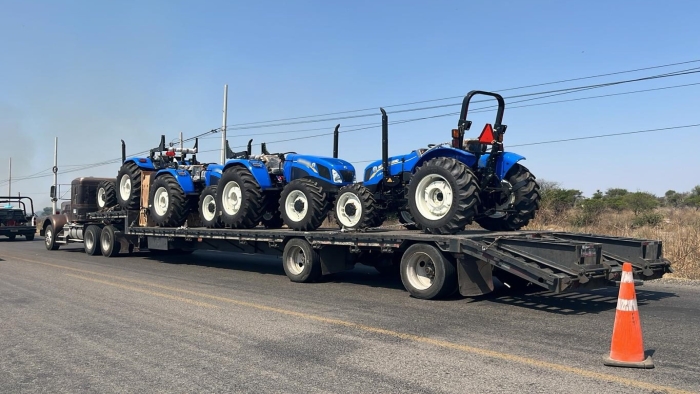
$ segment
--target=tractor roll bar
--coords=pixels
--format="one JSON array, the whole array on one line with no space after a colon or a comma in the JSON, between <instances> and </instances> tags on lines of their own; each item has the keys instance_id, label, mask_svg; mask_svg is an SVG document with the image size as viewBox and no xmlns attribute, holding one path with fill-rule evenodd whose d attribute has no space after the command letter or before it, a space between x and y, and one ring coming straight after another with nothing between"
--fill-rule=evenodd
<instances>
[{"instance_id":1,"label":"tractor roll bar","mask_svg":"<svg viewBox=\"0 0 700 394\"><path fill-rule=\"evenodd\" d=\"M459 149L463 149L464 132L470 129L471 126L471 122L467 120L469 103L472 98L477 95L486 95L495 98L498 102L498 108L496 118L493 126L494 132L494 138L505 132L505 125L502 125L502 121L505 107L505 102L502 96L499 94L491 92L476 90L472 90L464 97L461 109L460 117L458 123L458 129L460 133L459 141Z\"/></svg>"},{"instance_id":2,"label":"tractor roll bar","mask_svg":"<svg viewBox=\"0 0 700 394\"><path fill-rule=\"evenodd\" d=\"M31 209L31 214L35 213L33 204L33 200L30 197L26 196L0 196L0 204L9 203L15 202L21 205L26 215L26 206L23 200L29 200Z\"/></svg>"}]
</instances>

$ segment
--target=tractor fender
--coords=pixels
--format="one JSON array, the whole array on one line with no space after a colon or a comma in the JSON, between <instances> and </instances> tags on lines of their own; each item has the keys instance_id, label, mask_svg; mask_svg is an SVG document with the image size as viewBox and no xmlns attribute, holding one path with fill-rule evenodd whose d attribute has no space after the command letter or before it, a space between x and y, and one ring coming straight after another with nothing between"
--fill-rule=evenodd
<instances>
[{"instance_id":1,"label":"tractor fender","mask_svg":"<svg viewBox=\"0 0 700 394\"><path fill-rule=\"evenodd\" d=\"M137 165L140 169L145 170L155 170L155 166L150 158L129 158L123 163L132 162Z\"/></svg>"},{"instance_id":2,"label":"tractor fender","mask_svg":"<svg viewBox=\"0 0 700 394\"><path fill-rule=\"evenodd\" d=\"M203 173L205 184L207 186L217 185L222 175L223 166L218 164L214 165L209 165Z\"/></svg>"},{"instance_id":3,"label":"tractor fender","mask_svg":"<svg viewBox=\"0 0 700 394\"><path fill-rule=\"evenodd\" d=\"M500 181L502 180L513 166L513 165L522 160L526 158L525 157L515 153L509 152L503 152L496 160L496 175ZM480 157L479 163L479 167L481 168L485 167L490 154L485 154Z\"/></svg>"},{"instance_id":4,"label":"tractor fender","mask_svg":"<svg viewBox=\"0 0 700 394\"><path fill-rule=\"evenodd\" d=\"M407 167L406 171L416 172L415 170L429 160L439 157L449 157L458 160L471 168L476 162L476 157L472 154L468 152L449 147L436 147L425 152L418 160L413 168L409 169Z\"/></svg>"},{"instance_id":5,"label":"tractor fender","mask_svg":"<svg viewBox=\"0 0 700 394\"><path fill-rule=\"evenodd\" d=\"M166 169L160 170L155 175L154 179L162 176L166 174L172 175L177 181L185 194L192 194L196 192L192 179L191 175L188 171L169 168L170 169Z\"/></svg>"},{"instance_id":6,"label":"tractor fender","mask_svg":"<svg viewBox=\"0 0 700 394\"><path fill-rule=\"evenodd\" d=\"M233 159L227 161L222 171L222 175L229 167L238 166L246 168L253 176L260 187L264 190L272 187L272 182L269 174L264 162L260 160L250 159Z\"/></svg>"}]
</instances>

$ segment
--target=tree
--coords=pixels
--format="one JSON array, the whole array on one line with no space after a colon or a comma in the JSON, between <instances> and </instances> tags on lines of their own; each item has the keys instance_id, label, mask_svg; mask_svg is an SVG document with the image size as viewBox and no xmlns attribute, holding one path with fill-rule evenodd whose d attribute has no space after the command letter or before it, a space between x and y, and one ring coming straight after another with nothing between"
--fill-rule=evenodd
<instances>
[{"instance_id":1,"label":"tree","mask_svg":"<svg viewBox=\"0 0 700 394\"><path fill-rule=\"evenodd\" d=\"M700 196L700 185L697 185L691 190L690 195L693 196Z\"/></svg>"},{"instance_id":2,"label":"tree","mask_svg":"<svg viewBox=\"0 0 700 394\"><path fill-rule=\"evenodd\" d=\"M44 207L42 212L41 215L41 216L45 216L52 215L53 213L53 208L51 207Z\"/></svg>"},{"instance_id":3,"label":"tree","mask_svg":"<svg viewBox=\"0 0 700 394\"><path fill-rule=\"evenodd\" d=\"M664 196L664 204L669 207L678 207L682 205L684 200L686 197L686 193L678 193L673 190L668 190Z\"/></svg>"},{"instance_id":4,"label":"tree","mask_svg":"<svg viewBox=\"0 0 700 394\"><path fill-rule=\"evenodd\" d=\"M696 210L700 210L700 195L694 195L685 199L684 204L689 207L695 208Z\"/></svg>"},{"instance_id":5,"label":"tree","mask_svg":"<svg viewBox=\"0 0 700 394\"><path fill-rule=\"evenodd\" d=\"M650 193L646 192L635 192L625 194L622 198L625 207L633 211L635 216L642 212L648 211L652 210L658 206L658 201L656 196Z\"/></svg>"},{"instance_id":6,"label":"tree","mask_svg":"<svg viewBox=\"0 0 700 394\"><path fill-rule=\"evenodd\" d=\"M609 208L619 212L625 209L626 207L624 200L624 197L630 193L626 189L618 188L608 188L603 197L603 199L605 202L605 206Z\"/></svg>"}]
</instances>

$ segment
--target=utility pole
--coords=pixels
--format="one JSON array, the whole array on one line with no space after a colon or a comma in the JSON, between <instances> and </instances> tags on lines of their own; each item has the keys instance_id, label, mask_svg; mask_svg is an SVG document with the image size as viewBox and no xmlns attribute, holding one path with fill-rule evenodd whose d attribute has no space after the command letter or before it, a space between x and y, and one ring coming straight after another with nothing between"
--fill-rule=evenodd
<instances>
[{"instance_id":1,"label":"utility pole","mask_svg":"<svg viewBox=\"0 0 700 394\"><path fill-rule=\"evenodd\" d=\"M228 87L227 83L224 87L223 115L222 139L221 156L221 164L224 164L226 161L226 151L227 129L227 103Z\"/></svg>"},{"instance_id":2,"label":"utility pole","mask_svg":"<svg viewBox=\"0 0 700 394\"><path fill-rule=\"evenodd\" d=\"M57 184L57 175L58 171L57 162L57 153L58 149L57 148L58 139L59 138L55 137L54 163L53 170L53 182L55 193L54 197L52 198L52 202L53 214L56 214L57 210L58 191Z\"/></svg>"},{"instance_id":3,"label":"utility pole","mask_svg":"<svg viewBox=\"0 0 700 394\"><path fill-rule=\"evenodd\" d=\"M10 196L10 198L12 194L11 191L12 173L12 159L10 156L9 161L9 173L8 192L8 196Z\"/></svg>"}]
</instances>

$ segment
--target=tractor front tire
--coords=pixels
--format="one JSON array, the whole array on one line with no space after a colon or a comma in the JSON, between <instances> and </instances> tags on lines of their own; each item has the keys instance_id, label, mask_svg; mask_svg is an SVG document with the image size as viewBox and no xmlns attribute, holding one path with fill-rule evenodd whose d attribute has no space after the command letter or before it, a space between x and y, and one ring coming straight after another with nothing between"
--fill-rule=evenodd
<instances>
[{"instance_id":1,"label":"tractor front tire","mask_svg":"<svg viewBox=\"0 0 700 394\"><path fill-rule=\"evenodd\" d=\"M149 214L156 225L166 227L178 227L184 224L189 213L189 205L186 195L177 181L172 175L167 174L156 178L151 186L149 200Z\"/></svg>"},{"instance_id":2,"label":"tractor front tire","mask_svg":"<svg viewBox=\"0 0 700 394\"><path fill-rule=\"evenodd\" d=\"M222 175L217 187L216 204L221 213L221 219L224 225L236 229L253 228L257 226L260 221L263 214L263 199L262 190L255 178L246 168L238 166L234 166L226 169Z\"/></svg>"},{"instance_id":3,"label":"tractor front tire","mask_svg":"<svg viewBox=\"0 0 700 394\"><path fill-rule=\"evenodd\" d=\"M408 230L420 230L422 229L420 225L416 223L411 214L410 211L404 210L398 211L398 219L401 224Z\"/></svg>"},{"instance_id":4,"label":"tractor front tire","mask_svg":"<svg viewBox=\"0 0 700 394\"><path fill-rule=\"evenodd\" d=\"M371 227L375 227L381 218L381 212L372 193L365 187L359 184L352 184L340 188L335 199L335 220L339 227L350 230L359 230Z\"/></svg>"},{"instance_id":5,"label":"tractor front tire","mask_svg":"<svg viewBox=\"0 0 700 394\"><path fill-rule=\"evenodd\" d=\"M267 229L277 229L281 228L285 224L281 216L281 212L279 210L279 201L280 193L266 192L264 198L264 213L261 219L262 225Z\"/></svg>"},{"instance_id":6,"label":"tractor front tire","mask_svg":"<svg viewBox=\"0 0 700 394\"><path fill-rule=\"evenodd\" d=\"M123 210L132 210L140 208L141 186L141 169L133 162L126 162L120 169L117 176L117 201Z\"/></svg>"},{"instance_id":7,"label":"tractor front tire","mask_svg":"<svg viewBox=\"0 0 700 394\"><path fill-rule=\"evenodd\" d=\"M539 192L540 188L534 177L526 167L516 163L511 168L504 179L512 189L509 195L504 197L508 205L507 210L514 210L514 212L501 212L488 216L478 217L475 221L483 228L492 231L515 231L527 226L532 219L534 219L536 212L539 209L541 197ZM488 209L490 207L484 207L482 210Z\"/></svg>"},{"instance_id":8,"label":"tractor front tire","mask_svg":"<svg viewBox=\"0 0 700 394\"><path fill-rule=\"evenodd\" d=\"M290 229L301 231L313 231L320 227L323 222L326 218L331 207L327 193L313 179L301 178L293 181L286 185L281 194L279 202L280 211L284 222Z\"/></svg>"},{"instance_id":9,"label":"tractor front tire","mask_svg":"<svg viewBox=\"0 0 700 394\"><path fill-rule=\"evenodd\" d=\"M219 210L216 201L217 186L213 185L205 188L201 194L199 200L199 215L203 225L208 228L222 228L222 223L219 214Z\"/></svg>"},{"instance_id":10,"label":"tractor front tire","mask_svg":"<svg viewBox=\"0 0 700 394\"><path fill-rule=\"evenodd\" d=\"M101 211L105 210L118 204L117 198L117 194L115 184L113 181L102 181L98 184L97 193L97 201L98 209Z\"/></svg>"},{"instance_id":11,"label":"tractor front tire","mask_svg":"<svg viewBox=\"0 0 700 394\"><path fill-rule=\"evenodd\" d=\"M416 224L434 234L454 234L463 230L466 225L471 223L476 215L480 204L479 187L475 176L467 165L455 159L446 157L439 157L430 160L418 168L410 181L408 188L408 198L410 213Z\"/></svg>"}]
</instances>

